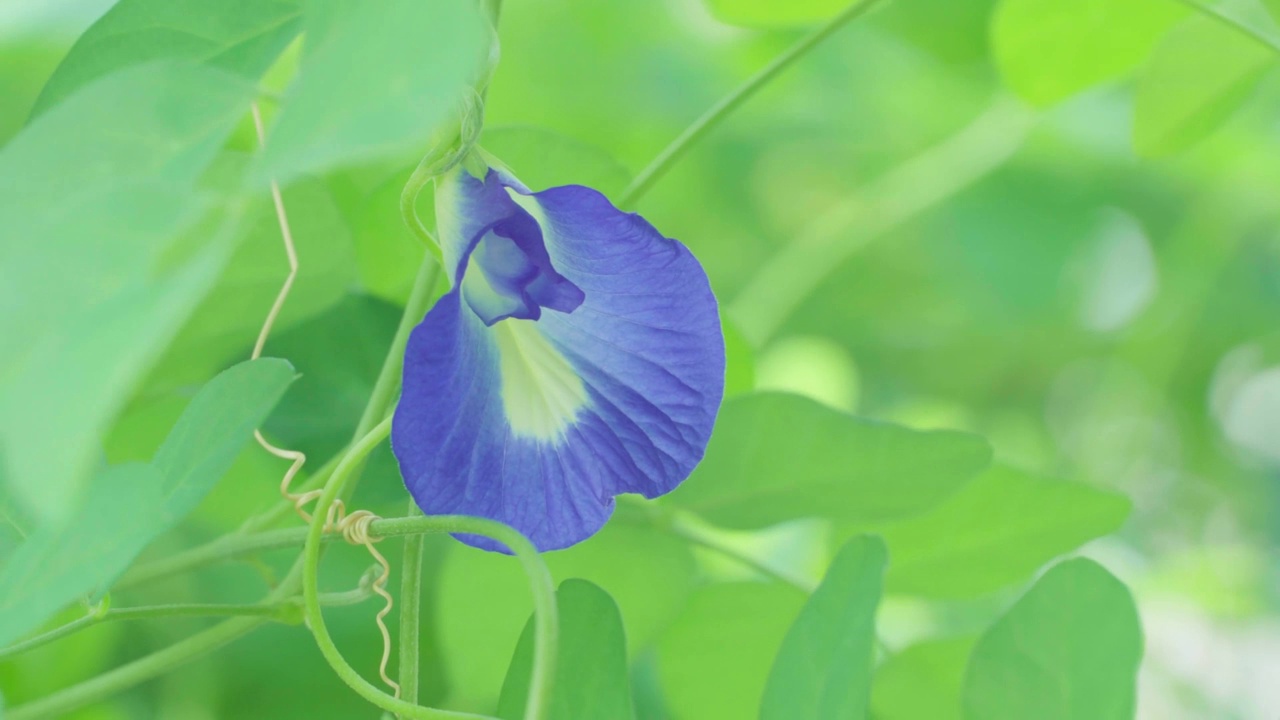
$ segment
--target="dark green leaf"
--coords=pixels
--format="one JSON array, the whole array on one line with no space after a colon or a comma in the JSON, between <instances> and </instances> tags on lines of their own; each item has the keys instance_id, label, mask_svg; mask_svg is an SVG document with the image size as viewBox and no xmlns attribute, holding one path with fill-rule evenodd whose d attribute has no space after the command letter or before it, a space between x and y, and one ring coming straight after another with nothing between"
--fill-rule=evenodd
<instances>
[{"instance_id":1,"label":"dark green leaf","mask_svg":"<svg viewBox=\"0 0 1280 720\"><path fill-rule=\"evenodd\" d=\"M320 171L357 160L373 160L403 153L422 152L436 127L458 108L467 83L478 78L489 41L480 3L391 0L376 3L341 0L309 0L305 15L306 43L297 81L286 95L283 108L270 137L257 182L264 186L269 177L284 182L301 173Z\"/></svg>"},{"instance_id":2,"label":"dark green leaf","mask_svg":"<svg viewBox=\"0 0 1280 720\"><path fill-rule=\"evenodd\" d=\"M1079 0L1072 2L1057 0L1002 0L993 18L992 39L996 61L1008 85L1022 97L1037 105L1049 105L1087 88L1123 76L1142 62L1165 31L1188 12L1184 6L1167 0Z\"/></svg>"},{"instance_id":3,"label":"dark green leaf","mask_svg":"<svg viewBox=\"0 0 1280 720\"><path fill-rule=\"evenodd\" d=\"M42 116L0 152L0 216L5 218L6 236L23 240L0 245L0 337L0 440L14 497L43 518L65 517L90 472L100 434L157 355L213 282L230 252L236 210L200 223L212 201L195 184L249 101L253 86L220 70L182 63L153 63L120 71L89 85Z\"/></svg>"},{"instance_id":4,"label":"dark green leaf","mask_svg":"<svg viewBox=\"0 0 1280 720\"><path fill-rule=\"evenodd\" d=\"M266 346L273 355L290 358L302 377L286 396L265 427L273 436L317 459L330 457L350 441L385 358L399 322L400 308L367 296L349 295L326 312L274 337Z\"/></svg>"},{"instance_id":5,"label":"dark green leaf","mask_svg":"<svg viewBox=\"0 0 1280 720\"><path fill-rule=\"evenodd\" d=\"M1276 64L1276 51L1238 30L1212 18L1197 14L1174 28L1156 48L1137 84L1133 132L1135 148L1143 155L1156 156L1177 152L1208 136L1233 114L1252 93L1264 73Z\"/></svg>"},{"instance_id":6,"label":"dark green leaf","mask_svg":"<svg viewBox=\"0 0 1280 720\"><path fill-rule=\"evenodd\" d=\"M806 594L786 585L744 582L708 585L695 591L684 610L665 632L658 643L660 677L673 717L707 720L740 720L756 716L772 663L790 626L806 600Z\"/></svg>"},{"instance_id":7,"label":"dark green leaf","mask_svg":"<svg viewBox=\"0 0 1280 720\"><path fill-rule=\"evenodd\" d=\"M1012 608L985 633L975 649L965 677L964 706L966 720L1130 720L1134 717L1137 673L1143 650L1143 639L1136 607L1128 589L1101 566L1088 559L1072 559L1051 568Z\"/></svg>"},{"instance_id":8,"label":"dark green leaf","mask_svg":"<svg viewBox=\"0 0 1280 720\"><path fill-rule=\"evenodd\" d=\"M555 681L547 720L577 720L587 718L627 720L634 716L627 662L626 641L618 608L608 593L590 582L570 579L563 582L556 593L560 622ZM532 670L535 633L534 619L530 618L519 640L502 690L497 715L504 720L521 720L524 716Z\"/></svg>"},{"instance_id":9,"label":"dark green leaf","mask_svg":"<svg viewBox=\"0 0 1280 720\"><path fill-rule=\"evenodd\" d=\"M1129 513L1130 503L1123 495L1084 484L1044 479L1002 465L985 472L943 503L917 517L876 529L887 541L893 558L885 583L890 592L940 597L974 597L1025 580L1045 563L1091 540L1117 531Z\"/></svg>"},{"instance_id":10,"label":"dark green leaf","mask_svg":"<svg viewBox=\"0 0 1280 720\"><path fill-rule=\"evenodd\" d=\"M865 720L869 706L876 633L876 611L881 597L887 554L883 541L873 535L851 539L839 552L829 568L822 583L810 598L786 636L768 679L760 712L761 720Z\"/></svg>"},{"instance_id":11,"label":"dark green leaf","mask_svg":"<svg viewBox=\"0 0 1280 720\"><path fill-rule=\"evenodd\" d=\"M961 698L965 669L975 643L972 636L923 642L894 653L876 670L873 683L871 703L872 713L876 720L961 720Z\"/></svg>"},{"instance_id":12,"label":"dark green leaf","mask_svg":"<svg viewBox=\"0 0 1280 720\"><path fill-rule=\"evenodd\" d=\"M923 511L950 495L990 463L991 449L982 437L955 431L916 431L895 425L856 418L795 395L767 393L742 396L725 402L705 458L692 475L669 499L672 503L697 513L714 523L733 528L755 529L802 517L820 517L859 522L882 521Z\"/></svg>"},{"instance_id":13,"label":"dark green leaf","mask_svg":"<svg viewBox=\"0 0 1280 720\"><path fill-rule=\"evenodd\" d=\"M301 28L301 14L297 2L290 0L120 0L80 37L45 86L32 111L32 117L42 113L89 82L120 69L158 59L182 59L203 62L249 79L259 78Z\"/></svg>"}]
</instances>

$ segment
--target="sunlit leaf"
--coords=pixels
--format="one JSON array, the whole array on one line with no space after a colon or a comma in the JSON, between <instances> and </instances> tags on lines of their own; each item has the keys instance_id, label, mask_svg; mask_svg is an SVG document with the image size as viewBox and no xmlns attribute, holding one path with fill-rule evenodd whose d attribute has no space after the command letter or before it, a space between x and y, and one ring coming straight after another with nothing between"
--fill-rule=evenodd
<instances>
[{"instance_id":1,"label":"sunlit leaf","mask_svg":"<svg viewBox=\"0 0 1280 720\"><path fill-rule=\"evenodd\" d=\"M189 64L157 63L127 69L89 85L41 117L0 151L0 216L5 218L6 237L21 240L0 244L0 384L0 440L14 497L44 518L64 516L89 472L100 434L168 340L210 286L232 249L226 228L235 224L235 211L196 227L212 203L194 184L249 101L252 85L221 71Z\"/></svg>"},{"instance_id":2,"label":"sunlit leaf","mask_svg":"<svg viewBox=\"0 0 1280 720\"><path fill-rule=\"evenodd\" d=\"M102 589L120 575L151 540L170 528L192 511L222 476L294 378L292 367L283 360L263 359L237 365L210 381L191 402L150 463L133 463L111 467L95 476L83 501L64 525L45 524L32 533L0 570L0 646L33 629L76 598Z\"/></svg>"},{"instance_id":3,"label":"sunlit leaf","mask_svg":"<svg viewBox=\"0 0 1280 720\"><path fill-rule=\"evenodd\" d=\"M590 582L570 579L562 583L556 593L560 624L555 681L546 720L576 720L586 718L626 720L634 716L627 662L626 641L618 608L608 593ZM525 717L525 708L533 665L535 630L534 618L530 618L519 640L501 694L497 715L504 720L520 720Z\"/></svg>"},{"instance_id":4,"label":"sunlit leaf","mask_svg":"<svg viewBox=\"0 0 1280 720\"><path fill-rule=\"evenodd\" d=\"M715 524L738 529L760 528L801 517L822 517L855 522L883 521L925 510L950 495L990 463L991 448L981 437L956 431L916 431L886 423L865 420L829 408L799 396L769 393L737 397L725 402L704 461L670 498L671 503L692 511Z\"/></svg>"},{"instance_id":5,"label":"sunlit leaf","mask_svg":"<svg viewBox=\"0 0 1280 720\"><path fill-rule=\"evenodd\" d=\"M890 592L942 597L969 597L991 592L1031 577L1045 563L1093 539L1117 531L1129 513L1131 503L1120 494L1083 484L1042 478L1004 466L996 466L984 473L941 504L919 516L876 529L888 542L893 559L885 583Z\"/></svg>"},{"instance_id":6,"label":"sunlit leaf","mask_svg":"<svg viewBox=\"0 0 1280 720\"><path fill-rule=\"evenodd\" d=\"M301 12L296 0L124 0L120 0L80 37L44 87L32 111L33 117L42 113L81 87L104 75L126 67L160 59L182 59L202 62L250 79L259 77L301 28Z\"/></svg>"},{"instance_id":7,"label":"sunlit leaf","mask_svg":"<svg viewBox=\"0 0 1280 720\"><path fill-rule=\"evenodd\" d=\"M713 14L723 22L749 27L786 27L820 23L833 17L850 4L848 0L792 0L788 2L777 2L773 0L706 0Z\"/></svg>"},{"instance_id":8,"label":"sunlit leaf","mask_svg":"<svg viewBox=\"0 0 1280 720\"><path fill-rule=\"evenodd\" d=\"M777 584L743 582L708 585L696 590L683 612L664 633L658 644L660 678L673 716L703 720L740 720L757 716L771 666L793 621L801 611L807 596L791 587Z\"/></svg>"},{"instance_id":9,"label":"sunlit leaf","mask_svg":"<svg viewBox=\"0 0 1280 720\"><path fill-rule=\"evenodd\" d=\"M305 172L316 172L352 161L378 159L402 153L422 153L436 126L458 108L467 83L478 78L484 63L488 38L480 3L462 2L426 3L415 0L388 0L376 3L339 0L313 0L306 5L304 28L308 36L296 83L286 94L284 106L267 142L266 160L255 177L260 185L270 178L283 182Z\"/></svg>"},{"instance_id":10,"label":"sunlit leaf","mask_svg":"<svg viewBox=\"0 0 1280 720\"><path fill-rule=\"evenodd\" d=\"M961 696L966 665L975 643L972 636L923 642L892 654L877 668L873 682L871 705L873 716L878 720L961 720Z\"/></svg>"},{"instance_id":11,"label":"sunlit leaf","mask_svg":"<svg viewBox=\"0 0 1280 720\"><path fill-rule=\"evenodd\" d=\"M1130 720L1134 717L1137 669L1144 649L1138 613L1129 590L1102 567L1088 559L1073 559L1051 568L1014 606L983 635L975 649L965 677L964 702L965 720Z\"/></svg>"},{"instance_id":12,"label":"sunlit leaf","mask_svg":"<svg viewBox=\"0 0 1280 720\"><path fill-rule=\"evenodd\" d=\"M722 329L724 334L726 349L726 365L725 396L729 397L748 393L754 389L756 378L754 350L736 326L725 318L722 318Z\"/></svg>"},{"instance_id":13,"label":"sunlit leaf","mask_svg":"<svg viewBox=\"0 0 1280 720\"><path fill-rule=\"evenodd\" d=\"M1248 98L1265 72L1276 65L1276 51L1237 29L1211 18L1198 15L1189 18L1171 31L1157 47L1138 81L1134 114L1134 145L1142 155L1155 156L1177 152L1208 136L1230 117Z\"/></svg>"},{"instance_id":14,"label":"sunlit leaf","mask_svg":"<svg viewBox=\"0 0 1280 720\"><path fill-rule=\"evenodd\" d=\"M760 712L760 720L865 720L870 702L871 678L875 655L876 613L882 591L887 552L883 541L873 535L851 539L836 556L821 584L813 594L788 632L769 676Z\"/></svg>"},{"instance_id":15,"label":"sunlit leaf","mask_svg":"<svg viewBox=\"0 0 1280 720\"><path fill-rule=\"evenodd\" d=\"M1038 105L1049 105L1087 88L1125 75L1142 62L1165 31L1187 12L1185 6L1166 0L1080 0L1074 3L1055 0L1002 0L993 19L992 34L995 59L1008 85L1022 97Z\"/></svg>"},{"instance_id":16,"label":"sunlit leaf","mask_svg":"<svg viewBox=\"0 0 1280 720\"><path fill-rule=\"evenodd\" d=\"M603 150L555 132L534 126L500 126L486 129L482 138L483 147L511 169L522 182L536 190L568 184L585 185L615 199L631 179L627 170Z\"/></svg>"}]
</instances>

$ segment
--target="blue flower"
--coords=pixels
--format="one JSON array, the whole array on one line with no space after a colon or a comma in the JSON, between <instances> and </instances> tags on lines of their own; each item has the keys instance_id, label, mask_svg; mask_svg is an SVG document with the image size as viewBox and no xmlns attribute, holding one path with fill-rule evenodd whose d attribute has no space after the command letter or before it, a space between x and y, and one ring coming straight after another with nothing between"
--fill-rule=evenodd
<instances>
[{"instance_id":1,"label":"blue flower","mask_svg":"<svg viewBox=\"0 0 1280 720\"><path fill-rule=\"evenodd\" d=\"M682 244L661 235L639 215L618 211L602 194L583 186L564 186L533 193L504 170L489 169L481 179L460 168L436 181L438 235L452 286L411 334L405 357L403 393L393 421L392 445L408 490L425 513L480 516L504 522L528 536L541 551L566 547L592 536L611 516L617 494L636 493L651 498L667 493L687 477L703 455L723 394L725 355L716 302L700 264ZM463 536L465 542L494 550L498 546L482 538Z\"/></svg>"}]
</instances>

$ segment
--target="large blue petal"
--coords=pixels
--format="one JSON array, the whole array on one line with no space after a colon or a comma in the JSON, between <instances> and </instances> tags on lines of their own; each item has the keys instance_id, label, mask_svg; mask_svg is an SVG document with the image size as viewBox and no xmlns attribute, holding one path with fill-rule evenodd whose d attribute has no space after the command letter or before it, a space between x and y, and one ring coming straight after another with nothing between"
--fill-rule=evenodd
<instances>
[{"instance_id":1,"label":"large blue petal","mask_svg":"<svg viewBox=\"0 0 1280 720\"><path fill-rule=\"evenodd\" d=\"M408 488L426 514L460 513L497 519L517 528L543 550L565 547L589 537L609 519L616 494L631 492L654 497L670 491L689 474L703 454L723 393L724 351L715 299L700 265L681 243L665 238L639 216L618 211L599 192L572 185L534 194L507 176L491 171L484 180L460 176L442 193L441 236L455 284L412 333L406 354L404 388L393 426L392 443ZM477 246L489 243L500 225L527 257L480 257ZM492 310L508 300L523 309L501 317ZM485 298L467 297L483 272ZM479 538L462 538L476 545L493 547Z\"/></svg>"}]
</instances>

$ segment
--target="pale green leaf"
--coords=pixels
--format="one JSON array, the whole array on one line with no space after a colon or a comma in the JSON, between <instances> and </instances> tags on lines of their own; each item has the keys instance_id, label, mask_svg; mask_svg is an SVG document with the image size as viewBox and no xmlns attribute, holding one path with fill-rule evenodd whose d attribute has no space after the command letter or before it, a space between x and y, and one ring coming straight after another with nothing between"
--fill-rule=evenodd
<instances>
[{"instance_id":1,"label":"pale green leaf","mask_svg":"<svg viewBox=\"0 0 1280 720\"><path fill-rule=\"evenodd\" d=\"M256 180L262 186L269 177L284 182L304 172L319 172L345 163L423 152L436 127L458 109L467 85L478 78L486 59L488 35L480 3L391 0L376 3L345 0L307 0L305 11L306 42L297 80L287 93L281 113L274 126Z\"/></svg>"},{"instance_id":2,"label":"pale green leaf","mask_svg":"<svg viewBox=\"0 0 1280 720\"><path fill-rule=\"evenodd\" d=\"M124 570L155 535L163 516L162 475L150 464L129 464L110 468L96 476L91 483L83 503L64 526L45 525L33 533L0 570L0 646L7 645L38 626L69 603L92 592Z\"/></svg>"},{"instance_id":3,"label":"pale green leaf","mask_svg":"<svg viewBox=\"0 0 1280 720\"><path fill-rule=\"evenodd\" d=\"M1187 14L1186 7L1168 0L1079 0L1072 2L1057 0L1002 0L996 11L992 25L992 42L996 62L1007 84L1023 98L1037 105L1049 105L1090 87L1124 76L1144 61L1160 37L1181 17Z\"/></svg>"},{"instance_id":4,"label":"pale green leaf","mask_svg":"<svg viewBox=\"0 0 1280 720\"><path fill-rule=\"evenodd\" d=\"M736 529L755 529L802 517L821 517L853 522L877 522L917 513L945 499L990 463L991 449L982 437L957 431L917 431L886 423L857 418L796 395L762 393L731 398L724 405L705 457L689 479L669 497L671 503L696 513L712 523Z\"/></svg>"},{"instance_id":5,"label":"pale green leaf","mask_svg":"<svg viewBox=\"0 0 1280 720\"><path fill-rule=\"evenodd\" d=\"M116 70L158 59L183 59L203 62L250 79L259 78L301 28L301 12L295 0L119 0L78 39L44 87L32 111L32 117L42 113L81 87Z\"/></svg>"},{"instance_id":6,"label":"pale green leaf","mask_svg":"<svg viewBox=\"0 0 1280 720\"><path fill-rule=\"evenodd\" d=\"M660 679L673 717L707 720L740 720L756 716L772 663L792 623L801 611L807 595L787 585L743 582L708 585L695 591L684 610L663 635L658 644Z\"/></svg>"},{"instance_id":7,"label":"pale green leaf","mask_svg":"<svg viewBox=\"0 0 1280 720\"><path fill-rule=\"evenodd\" d=\"M1118 493L1078 483L1042 478L1004 466L994 466L940 505L919 516L876 529L888 542L893 559L885 582L890 592L939 597L975 597L1030 578L1045 563L1091 540L1117 531L1129 513L1130 501Z\"/></svg>"},{"instance_id":8,"label":"pale green leaf","mask_svg":"<svg viewBox=\"0 0 1280 720\"><path fill-rule=\"evenodd\" d=\"M235 365L206 384L188 406L150 463L135 463L112 467L96 476L84 501L64 525L42 525L19 547L0 572L0 646L29 631L75 599L103 589L123 572L150 541L170 528L194 509L223 475L294 378L292 367L281 359L261 359Z\"/></svg>"},{"instance_id":9,"label":"pale green leaf","mask_svg":"<svg viewBox=\"0 0 1280 720\"><path fill-rule=\"evenodd\" d=\"M1134 143L1138 152L1147 156L1160 156L1182 150L1211 134L1237 110L1251 94L1266 71L1277 65L1276 51L1237 29L1212 18L1197 14L1173 29L1157 47L1138 81L1134 114Z\"/></svg>"},{"instance_id":10,"label":"pale green leaf","mask_svg":"<svg viewBox=\"0 0 1280 720\"><path fill-rule=\"evenodd\" d=\"M590 582L572 579L562 582L556 594L560 622L554 687L545 720L578 720L589 718L628 720L634 716L627 662L626 641L617 605L605 591ZM524 716L532 670L535 633L534 618L530 618L519 640L501 692L497 715L504 720L521 720Z\"/></svg>"},{"instance_id":11,"label":"pale green leaf","mask_svg":"<svg viewBox=\"0 0 1280 720\"><path fill-rule=\"evenodd\" d=\"M1143 640L1137 609L1128 588L1098 564L1088 559L1073 559L1051 568L1013 607L984 634L975 649L965 677L964 718L968 720L1132 720L1135 710L1137 670L1143 653Z\"/></svg>"},{"instance_id":12,"label":"pale green leaf","mask_svg":"<svg viewBox=\"0 0 1280 720\"><path fill-rule=\"evenodd\" d=\"M200 225L211 199L196 189L197 180L250 100L252 85L222 71L183 63L153 63L120 71L89 85L43 115L0 152L0 214L13 241L0 244L0 337L0 441L13 496L41 518L64 517L90 470L103 428L212 282L232 249L228 230L238 218L235 208Z\"/></svg>"},{"instance_id":13,"label":"pale green leaf","mask_svg":"<svg viewBox=\"0 0 1280 720\"><path fill-rule=\"evenodd\" d=\"M715 18L724 22L741 26L759 28L790 27L821 23L831 18L850 5L850 0L790 0L781 3L776 0L706 0Z\"/></svg>"},{"instance_id":14,"label":"pale green leaf","mask_svg":"<svg viewBox=\"0 0 1280 720\"><path fill-rule=\"evenodd\" d=\"M500 126L486 129L482 137L482 146L514 172L520 180L534 190L572 184L588 186L612 198L617 196L627 185L631 179L629 172L605 151L561 134L535 126Z\"/></svg>"},{"instance_id":15,"label":"pale green leaf","mask_svg":"<svg viewBox=\"0 0 1280 720\"><path fill-rule=\"evenodd\" d=\"M450 548L441 570L437 601L442 621L439 630L442 653L449 658L448 680L458 707L482 707L492 705L511 658L510 651L532 609L527 582L516 558L456 545ZM555 579L583 578L601 587L619 604L630 653L641 652L682 609L694 583L696 567L687 542L654 528L613 521L595 536L573 547L543 554Z\"/></svg>"},{"instance_id":16,"label":"pale green leaf","mask_svg":"<svg viewBox=\"0 0 1280 720\"><path fill-rule=\"evenodd\" d=\"M906 648L889 656L877 669L874 677L871 702L872 713L876 720L961 720L961 697L966 665L975 644L973 636L923 642Z\"/></svg>"},{"instance_id":17,"label":"pale green leaf","mask_svg":"<svg viewBox=\"0 0 1280 720\"><path fill-rule=\"evenodd\" d=\"M238 364L222 372L205 385L187 407L156 453L151 463L163 477L164 508L170 525L189 514L227 471L243 447L252 439L254 430L262 425L296 376L290 362L275 358L263 358Z\"/></svg>"},{"instance_id":18,"label":"pale green leaf","mask_svg":"<svg viewBox=\"0 0 1280 720\"><path fill-rule=\"evenodd\" d=\"M876 612L882 592L887 550L882 540L872 535L851 539L838 553L820 585L810 598L786 636L768 679L760 712L761 720L865 720L870 702L871 680L875 654Z\"/></svg>"}]
</instances>

